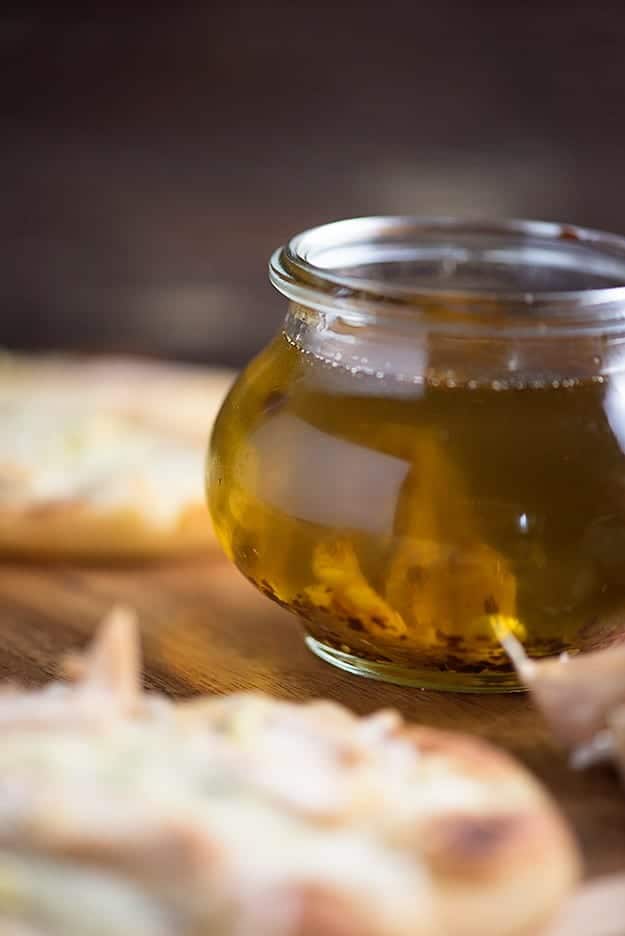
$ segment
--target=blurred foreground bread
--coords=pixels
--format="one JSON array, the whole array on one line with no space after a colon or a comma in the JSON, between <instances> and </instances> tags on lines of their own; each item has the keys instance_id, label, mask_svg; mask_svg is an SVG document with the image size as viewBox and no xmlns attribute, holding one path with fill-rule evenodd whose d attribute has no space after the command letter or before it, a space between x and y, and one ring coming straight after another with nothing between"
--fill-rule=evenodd
<instances>
[{"instance_id":1,"label":"blurred foreground bread","mask_svg":"<svg viewBox=\"0 0 625 936\"><path fill-rule=\"evenodd\" d=\"M67 681L29 692L7 686L0 694L0 934L40 936L352 936L538 936L575 883L578 873L578 853L556 808L535 780L503 753L469 737L408 725L392 710L360 719L337 704L321 701L298 705L248 693L175 703L140 689L138 637L133 613L121 608L113 610L91 650L66 662Z\"/></svg>"},{"instance_id":2,"label":"blurred foreground bread","mask_svg":"<svg viewBox=\"0 0 625 936\"><path fill-rule=\"evenodd\" d=\"M65 556L115 558L139 558L193 552L215 542L204 498L203 460L213 421L233 378L232 372L130 359L6 355L0 358L0 552L43 557Z\"/></svg>"}]
</instances>

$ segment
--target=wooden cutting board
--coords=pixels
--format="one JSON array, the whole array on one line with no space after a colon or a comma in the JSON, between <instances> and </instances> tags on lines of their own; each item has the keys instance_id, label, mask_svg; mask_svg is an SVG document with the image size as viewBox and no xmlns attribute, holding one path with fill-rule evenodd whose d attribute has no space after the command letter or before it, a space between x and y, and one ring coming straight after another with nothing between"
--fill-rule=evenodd
<instances>
[{"instance_id":1,"label":"wooden cutting board","mask_svg":"<svg viewBox=\"0 0 625 936\"><path fill-rule=\"evenodd\" d=\"M183 563L111 568L87 568L74 565L43 566L5 563L0 566L0 679L7 677L38 685L55 674L59 655L86 642L102 615L116 602L128 603L138 609L143 633L147 685L177 696L257 688L291 700L325 696L341 701L362 714L388 705L399 709L408 718L442 728L469 732L486 738L506 748L527 764L553 793L576 830L582 848L591 889L574 904L553 936L625 936L625 877L599 884L598 877L625 871L625 794L614 771L602 767L583 773L571 772L526 695L454 695L389 686L346 674L318 661L304 646L297 620L258 594L220 554Z\"/></svg>"}]
</instances>

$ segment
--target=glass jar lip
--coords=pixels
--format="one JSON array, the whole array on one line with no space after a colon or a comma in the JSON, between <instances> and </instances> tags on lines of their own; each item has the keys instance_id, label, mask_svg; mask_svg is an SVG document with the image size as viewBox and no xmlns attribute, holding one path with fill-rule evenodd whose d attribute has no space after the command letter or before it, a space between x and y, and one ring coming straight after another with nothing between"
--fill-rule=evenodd
<instances>
[{"instance_id":1,"label":"glass jar lip","mask_svg":"<svg viewBox=\"0 0 625 936\"><path fill-rule=\"evenodd\" d=\"M293 303L324 313L338 314L362 322L401 318L444 330L519 334L552 332L566 333L604 333L625 327L625 237L565 223L517 219L497 220L427 216L372 216L335 221L301 232L272 254L269 265L270 282ZM603 276L610 285L569 288L490 288L439 284L409 285L374 276L353 274L354 270L410 254L416 256L425 244L438 241L441 258L461 245L463 238L482 239L485 243L514 242L518 257L544 256L560 260L557 276L576 273L575 259L586 263L588 278Z\"/></svg>"}]
</instances>

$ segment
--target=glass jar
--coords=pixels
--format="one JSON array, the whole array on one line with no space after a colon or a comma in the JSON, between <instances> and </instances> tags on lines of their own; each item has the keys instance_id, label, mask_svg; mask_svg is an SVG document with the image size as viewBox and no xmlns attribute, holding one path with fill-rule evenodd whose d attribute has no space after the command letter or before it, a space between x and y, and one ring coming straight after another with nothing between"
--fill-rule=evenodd
<instances>
[{"instance_id":1,"label":"glass jar","mask_svg":"<svg viewBox=\"0 0 625 936\"><path fill-rule=\"evenodd\" d=\"M350 671L402 684L452 690L505 690L519 688L500 642L501 632L513 631L533 656L580 651L618 640L625 631L625 239L569 226L532 222L472 223L456 220L394 217L345 220L300 234L272 257L269 276L290 302L282 330L243 373L229 395L215 426L208 466L209 503L217 533L230 558L261 591L300 617L309 647L325 660Z\"/></svg>"}]
</instances>

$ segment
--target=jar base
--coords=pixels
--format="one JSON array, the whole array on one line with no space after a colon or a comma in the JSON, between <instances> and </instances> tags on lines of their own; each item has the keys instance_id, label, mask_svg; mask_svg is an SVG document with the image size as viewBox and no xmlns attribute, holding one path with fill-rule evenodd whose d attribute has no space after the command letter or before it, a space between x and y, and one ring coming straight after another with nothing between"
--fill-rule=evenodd
<instances>
[{"instance_id":1,"label":"jar base","mask_svg":"<svg viewBox=\"0 0 625 936\"><path fill-rule=\"evenodd\" d=\"M448 671L419 670L391 663L376 663L336 649L319 641L310 635L305 635L305 641L309 649L319 658L336 667L353 674L392 684L430 690L465 693L509 693L526 691L513 673L463 673Z\"/></svg>"}]
</instances>

